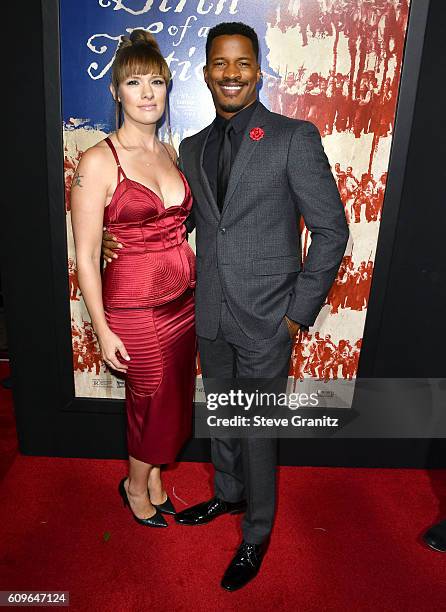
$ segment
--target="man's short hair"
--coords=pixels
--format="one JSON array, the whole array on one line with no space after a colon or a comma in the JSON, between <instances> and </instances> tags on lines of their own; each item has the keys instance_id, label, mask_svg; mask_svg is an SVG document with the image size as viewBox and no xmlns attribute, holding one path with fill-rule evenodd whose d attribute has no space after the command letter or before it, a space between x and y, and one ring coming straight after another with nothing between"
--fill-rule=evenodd
<instances>
[{"instance_id":1,"label":"man's short hair","mask_svg":"<svg viewBox=\"0 0 446 612\"><path fill-rule=\"evenodd\" d=\"M253 28L241 22L224 22L217 25L209 30L206 43L206 62L207 64L212 42L216 37L224 35L239 35L247 37L251 40L253 48L257 61L259 58L259 43L257 34Z\"/></svg>"}]
</instances>

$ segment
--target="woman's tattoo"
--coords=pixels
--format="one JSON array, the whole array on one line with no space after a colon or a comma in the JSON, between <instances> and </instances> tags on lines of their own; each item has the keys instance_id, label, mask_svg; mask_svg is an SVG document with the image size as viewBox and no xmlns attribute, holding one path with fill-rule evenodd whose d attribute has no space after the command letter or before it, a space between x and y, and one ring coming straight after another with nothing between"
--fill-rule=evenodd
<instances>
[{"instance_id":1,"label":"woman's tattoo","mask_svg":"<svg viewBox=\"0 0 446 612\"><path fill-rule=\"evenodd\" d=\"M81 180L82 177L83 179L83 175L81 175L76 171L73 177L72 183L74 187L77 186L82 187Z\"/></svg>"}]
</instances>

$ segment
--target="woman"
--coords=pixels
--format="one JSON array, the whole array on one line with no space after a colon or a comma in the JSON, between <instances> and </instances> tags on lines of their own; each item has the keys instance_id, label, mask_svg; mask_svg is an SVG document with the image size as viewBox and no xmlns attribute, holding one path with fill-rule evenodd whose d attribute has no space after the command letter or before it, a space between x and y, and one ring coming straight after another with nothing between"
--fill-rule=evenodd
<instances>
[{"instance_id":1,"label":"woman","mask_svg":"<svg viewBox=\"0 0 446 612\"><path fill-rule=\"evenodd\" d=\"M194 255L186 240L184 222L191 210L192 198L188 184L176 165L176 154L173 146L160 142L156 135L156 125L165 112L170 71L153 36L142 30L134 30L129 38L123 37L113 64L111 90L117 106L117 117L123 115L123 123L114 133L85 152L74 176L71 199L73 232L75 240L79 283L106 365L126 376L127 439L129 456L129 475L120 482L119 490L125 505L129 505L136 521L146 526L167 527L163 514L175 514L175 510L162 485L160 464L172 462L191 432L191 416L195 379L195 356L196 348L193 291L195 280ZM107 265L102 278L100 274L100 257L103 226L120 237L121 244L120 257Z\"/></svg>"}]
</instances>

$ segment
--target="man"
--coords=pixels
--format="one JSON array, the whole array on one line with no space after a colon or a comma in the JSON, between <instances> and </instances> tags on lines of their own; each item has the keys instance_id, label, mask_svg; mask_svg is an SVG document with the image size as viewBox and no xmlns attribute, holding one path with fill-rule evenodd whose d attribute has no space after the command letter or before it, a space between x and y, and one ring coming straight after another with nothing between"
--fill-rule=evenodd
<instances>
[{"instance_id":1,"label":"man","mask_svg":"<svg viewBox=\"0 0 446 612\"><path fill-rule=\"evenodd\" d=\"M353 170L351 166L348 166L346 170L346 186L348 197L351 197L359 187L359 182L353 174Z\"/></svg>"},{"instance_id":2,"label":"man","mask_svg":"<svg viewBox=\"0 0 446 612\"><path fill-rule=\"evenodd\" d=\"M195 198L192 214L188 221L188 229L196 228L197 266L196 323L203 378L287 378L294 337L301 326L312 326L336 274L346 246L348 232L342 205L316 128L308 122L290 119L270 112L257 100L257 88L261 75L258 59L258 39L253 29L241 23L222 23L210 30L206 45L205 81L212 95L216 111L215 121L196 135L185 139L180 146L180 161ZM250 437L241 439L211 439L212 458L215 468L215 497L176 514L177 523L188 525L205 524L224 514L245 513L242 526L243 541L225 573L221 585L228 590L240 589L257 574L272 526L275 508L276 440ZM301 270L299 222L301 213L313 237L304 266Z\"/></svg>"},{"instance_id":3,"label":"man","mask_svg":"<svg viewBox=\"0 0 446 612\"><path fill-rule=\"evenodd\" d=\"M293 72L289 72L284 82L279 89L279 104L280 112L290 117L295 117L298 109L299 93L299 85Z\"/></svg>"}]
</instances>

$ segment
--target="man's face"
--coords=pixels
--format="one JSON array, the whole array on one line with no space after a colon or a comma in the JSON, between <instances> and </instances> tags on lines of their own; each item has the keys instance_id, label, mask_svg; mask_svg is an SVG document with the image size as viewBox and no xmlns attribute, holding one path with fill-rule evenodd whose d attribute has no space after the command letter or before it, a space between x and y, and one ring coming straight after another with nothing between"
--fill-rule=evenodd
<instances>
[{"instance_id":1,"label":"man's face","mask_svg":"<svg viewBox=\"0 0 446 612\"><path fill-rule=\"evenodd\" d=\"M220 35L213 40L210 50L207 64L204 68L204 79L212 95L216 111L227 119L231 118L234 114L253 103L257 97L256 87L261 77L260 68L256 58L251 40L247 36L237 35Z\"/></svg>"}]
</instances>

